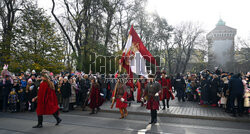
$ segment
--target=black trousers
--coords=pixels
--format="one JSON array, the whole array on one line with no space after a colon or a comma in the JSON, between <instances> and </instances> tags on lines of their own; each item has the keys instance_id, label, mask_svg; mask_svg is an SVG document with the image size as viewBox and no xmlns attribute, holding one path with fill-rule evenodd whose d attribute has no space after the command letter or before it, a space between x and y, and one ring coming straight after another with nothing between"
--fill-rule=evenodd
<instances>
[{"instance_id":1,"label":"black trousers","mask_svg":"<svg viewBox=\"0 0 250 134\"><path fill-rule=\"evenodd\" d=\"M157 120L157 110L151 110L151 123L155 122L156 124Z\"/></svg>"},{"instance_id":2,"label":"black trousers","mask_svg":"<svg viewBox=\"0 0 250 134\"><path fill-rule=\"evenodd\" d=\"M169 108L169 99L163 99L162 101L164 109L165 107L165 100L167 100L167 108Z\"/></svg>"},{"instance_id":3,"label":"black trousers","mask_svg":"<svg viewBox=\"0 0 250 134\"><path fill-rule=\"evenodd\" d=\"M230 102L232 110L233 110L233 114L236 114L237 112L241 114L243 113L243 95L239 94L237 95L231 95L230 97L230 101L232 102ZM234 102L236 98L237 100L238 105L236 109L235 104Z\"/></svg>"}]
</instances>

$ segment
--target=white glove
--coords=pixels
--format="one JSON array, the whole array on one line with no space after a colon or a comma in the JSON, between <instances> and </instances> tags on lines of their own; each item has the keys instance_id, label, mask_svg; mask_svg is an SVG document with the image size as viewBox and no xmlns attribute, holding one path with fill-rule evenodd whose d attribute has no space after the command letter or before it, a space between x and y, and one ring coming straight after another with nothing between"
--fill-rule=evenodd
<instances>
[{"instance_id":1,"label":"white glove","mask_svg":"<svg viewBox=\"0 0 250 134\"><path fill-rule=\"evenodd\" d=\"M102 96L104 96L104 94L102 93L99 94Z\"/></svg>"},{"instance_id":2,"label":"white glove","mask_svg":"<svg viewBox=\"0 0 250 134\"><path fill-rule=\"evenodd\" d=\"M116 97L112 97L112 100L116 99L114 98Z\"/></svg>"},{"instance_id":3,"label":"white glove","mask_svg":"<svg viewBox=\"0 0 250 134\"><path fill-rule=\"evenodd\" d=\"M124 102L125 101L124 98L121 98L121 101Z\"/></svg>"},{"instance_id":4,"label":"white glove","mask_svg":"<svg viewBox=\"0 0 250 134\"><path fill-rule=\"evenodd\" d=\"M91 92L89 91L86 93L89 94Z\"/></svg>"},{"instance_id":5,"label":"white glove","mask_svg":"<svg viewBox=\"0 0 250 134\"><path fill-rule=\"evenodd\" d=\"M144 101L144 98L141 98L141 101Z\"/></svg>"},{"instance_id":6,"label":"white glove","mask_svg":"<svg viewBox=\"0 0 250 134\"><path fill-rule=\"evenodd\" d=\"M159 96L159 93L156 93L155 96Z\"/></svg>"}]
</instances>

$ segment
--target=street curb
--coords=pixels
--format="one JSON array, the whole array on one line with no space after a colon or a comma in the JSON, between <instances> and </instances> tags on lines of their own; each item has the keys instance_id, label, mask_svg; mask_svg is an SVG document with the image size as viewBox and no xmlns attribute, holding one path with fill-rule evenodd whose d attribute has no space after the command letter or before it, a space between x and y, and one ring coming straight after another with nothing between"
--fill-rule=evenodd
<instances>
[{"instance_id":1,"label":"street curb","mask_svg":"<svg viewBox=\"0 0 250 134\"><path fill-rule=\"evenodd\" d=\"M158 113L158 116L163 117L174 117L183 118L196 119L209 120L224 121L228 121L241 122L250 123L250 119L250 118L249 117L245 117L248 118L249 118L249 119L237 119L237 116L236 118L232 117L231 118L219 117L215 117L201 116L185 115L174 114L164 113ZM127 112L130 114L141 115L148 115L148 116L151 114L144 112L140 112L131 111ZM100 110L103 112L112 113L119 113L119 111L111 110L102 110L104 109Z\"/></svg>"}]
</instances>

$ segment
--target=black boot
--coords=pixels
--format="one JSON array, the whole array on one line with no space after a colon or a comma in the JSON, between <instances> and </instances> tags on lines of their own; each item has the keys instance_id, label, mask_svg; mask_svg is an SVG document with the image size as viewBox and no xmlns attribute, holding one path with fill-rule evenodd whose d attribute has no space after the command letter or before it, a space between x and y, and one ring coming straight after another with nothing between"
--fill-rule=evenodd
<instances>
[{"instance_id":1,"label":"black boot","mask_svg":"<svg viewBox=\"0 0 250 134\"><path fill-rule=\"evenodd\" d=\"M154 124L157 123L157 110L154 110L154 121L153 122Z\"/></svg>"},{"instance_id":2,"label":"black boot","mask_svg":"<svg viewBox=\"0 0 250 134\"><path fill-rule=\"evenodd\" d=\"M163 105L163 109L161 110L165 110L165 99L162 100Z\"/></svg>"},{"instance_id":3,"label":"black boot","mask_svg":"<svg viewBox=\"0 0 250 134\"><path fill-rule=\"evenodd\" d=\"M96 111L97 114L101 109L98 107Z\"/></svg>"},{"instance_id":4,"label":"black boot","mask_svg":"<svg viewBox=\"0 0 250 134\"><path fill-rule=\"evenodd\" d=\"M167 108L169 108L169 100L167 100Z\"/></svg>"},{"instance_id":5,"label":"black boot","mask_svg":"<svg viewBox=\"0 0 250 134\"><path fill-rule=\"evenodd\" d=\"M62 120L62 119L59 118L59 115L58 110L57 112L52 115L55 117L55 118L57 122L55 125L59 125Z\"/></svg>"},{"instance_id":6,"label":"black boot","mask_svg":"<svg viewBox=\"0 0 250 134\"><path fill-rule=\"evenodd\" d=\"M95 109L93 108L91 113L89 114L95 114Z\"/></svg>"},{"instance_id":7,"label":"black boot","mask_svg":"<svg viewBox=\"0 0 250 134\"><path fill-rule=\"evenodd\" d=\"M153 110L150 111L151 115L151 122L148 123L151 124L154 122L154 114Z\"/></svg>"},{"instance_id":8,"label":"black boot","mask_svg":"<svg viewBox=\"0 0 250 134\"><path fill-rule=\"evenodd\" d=\"M43 120L43 116L38 116L38 123L35 127L34 125L33 128L42 128L43 127L42 124Z\"/></svg>"}]
</instances>

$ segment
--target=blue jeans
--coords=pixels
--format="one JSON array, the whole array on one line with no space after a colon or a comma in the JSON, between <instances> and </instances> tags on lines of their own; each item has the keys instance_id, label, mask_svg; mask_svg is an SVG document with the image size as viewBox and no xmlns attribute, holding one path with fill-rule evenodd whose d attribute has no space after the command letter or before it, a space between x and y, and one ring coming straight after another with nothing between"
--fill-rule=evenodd
<instances>
[{"instance_id":1,"label":"blue jeans","mask_svg":"<svg viewBox=\"0 0 250 134\"><path fill-rule=\"evenodd\" d=\"M106 99L107 94L107 90L108 89L104 88L102 90L103 95L104 94L103 98Z\"/></svg>"}]
</instances>

